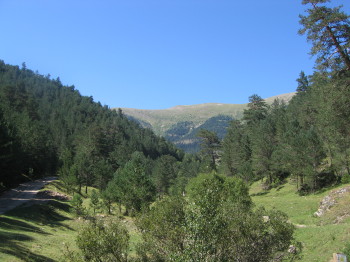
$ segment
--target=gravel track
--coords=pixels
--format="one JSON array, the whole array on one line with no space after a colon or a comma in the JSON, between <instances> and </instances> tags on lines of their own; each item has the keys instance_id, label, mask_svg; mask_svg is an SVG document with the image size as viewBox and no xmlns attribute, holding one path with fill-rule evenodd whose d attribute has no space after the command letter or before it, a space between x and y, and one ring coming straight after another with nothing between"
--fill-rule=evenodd
<instances>
[{"instance_id":1,"label":"gravel track","mask_svg":"<svg viewBox=\"0 0 350 262\"><path fill-rule=\"evenodd\" d=\"M57 179L57 177L47 177L45 178L20 184L17 188L11 189L7 191L0 195L0 215L20 205L32 200L39 201L47 201L46 199L36 198L37 193L47 184Z\"/></svg>"}]
</instances>

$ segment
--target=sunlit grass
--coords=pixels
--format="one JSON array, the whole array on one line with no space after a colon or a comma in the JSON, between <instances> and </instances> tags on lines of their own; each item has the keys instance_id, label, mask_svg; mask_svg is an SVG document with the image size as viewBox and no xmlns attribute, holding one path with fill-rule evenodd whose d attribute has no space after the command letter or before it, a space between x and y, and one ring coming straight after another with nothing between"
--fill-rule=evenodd
<instances>
[{"instance_id":1,"label":"sunlit grass","mask_svg":"<svg viewBox=\"0 0 350 262\"><path fill-rule=\"evenodd\" d=\"M20 206L0 216L0 261L9 261L13 262L26 261L65 261L64 253L68 250L75 252L79 250L76 244L76 238L81 227L88 222L83 219L75 216L69 201L64 201L50 200L49 202L28 206ZM141 240L140 235L134 223L134 218L123 216L117 205L113 205L111 215L107 215L107 210L102 207L97 210L96 215L101 218L107 217L110 219L121 219L130 233L130 248L129 250L131 258L136 255L136 246ZM83 203L87 217L94 217L93 211L90 205L90 198L93 188L89 187L86 195L85 191L85 187L82 193ZM41 191L48 190L58 192L62 194L66 194L65 190L60 181L55 181L44 187Z\"/></svg>"},{"instance_id":2,"label":"sunlit grass","mask_svg":"<svg viewBox=\"0 0 350 262\"><path fill-rule=\"evenodd\" d=\"M72 250L76 249L75 241L76 231L80 222L73 219L69 211L70 207L68 203L53 200L47 203L25 207L19 207L0 216L0 234L1 238L0 249L0 261L58 261L61 259L65 244Z\"/></svg>"},{"instance_id":3,"label":"sunlit grass","mask_svg":"<svg viewBox=\"0 0 350 262\"><path fill-rule=\"evenodd\" d=\"M254 202L258 206L264 206L267 208L274 208L284 212L288 215L291 222L296 225L295 238L303 244L303 257L301 261L329 261L334 253L341 252L346 243L350 241L350 219L348 218L339 224L334 224L334 221L339 215L350 212L349 200L350 202L350 194L341 199L337 205L330 209L324 217L318 218L313 215L319 207L320 201L333 190L343 187L345 185L341 185L331 189L325 190L321 193L304 196L299 196L296 192L296 187L289 182L277 188L266 191L262 190L259 181L252 185L250 192Z\"/></svg>"}]
</instances>

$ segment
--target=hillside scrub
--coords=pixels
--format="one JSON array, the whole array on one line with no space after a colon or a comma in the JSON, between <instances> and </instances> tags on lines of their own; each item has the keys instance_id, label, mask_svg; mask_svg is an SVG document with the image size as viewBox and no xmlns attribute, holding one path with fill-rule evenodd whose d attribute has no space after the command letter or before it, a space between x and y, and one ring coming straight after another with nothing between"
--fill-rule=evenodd
<instances>
[{"instance_id":1,"label":"hillside scrub","mask_svg":"<svg viewBox=\"0 0 350 262\"><path fill-rule=\"evenodd\" d=\"M342 253L350 241L350 233L349 226L350 220L348 216L350 213L349 202L349 193L344 191L349 188L349 184L345 185L340 185L326 189L322 192L305 196L301 196L295 193L295 181L287 179L287 183L267 191L261 188L261 181L253 183L250 188L250 192L253 201L256 206L263 206L267 209L273 209L280 210L288 215L289 221L296 227L294 235L295 239L303 245L300 262L319 261L329 261L334 253ZM331 207L319 218L313 214L321 207L323 199L336 194L337 198L336 203ZM345 192L340 195L336 192Z\"/></svg>"},{"instance_id":2,"label":"hillside scrub","mask_svg":"<svg viewBox=\"0 0 350 262\"><path fill-rule=\"evenodd\" d=\"M287 251L293 240L294 226L289 223L286 215L278 211L268 211L262 208L254 209L248 193L248 189L242 181L234 178L229 178L217 175L201 175L188 182L186 197L166 197L154 203L150 210L140 215L136 223L141 229L143 242L139 249L139 255L145 261L268 261L274 257L288 255Z\"/></svg>"}]
</instances>

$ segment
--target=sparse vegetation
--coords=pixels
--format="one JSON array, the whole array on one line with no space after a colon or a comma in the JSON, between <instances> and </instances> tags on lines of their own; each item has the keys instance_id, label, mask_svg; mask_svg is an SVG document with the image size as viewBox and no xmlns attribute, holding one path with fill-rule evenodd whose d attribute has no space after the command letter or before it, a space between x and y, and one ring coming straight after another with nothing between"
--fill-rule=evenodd
<instances>
[{"instance_id":1,"label":"sparse vegetation","mask_svg":"<svg viewBox=\"0 0 350 262\"><path fill-rule=\"evenodd\" d=\"M321 193L314 194L310 194L306 196L299 196L295 191L295 185L293 185L293 181L289 181L279 187L271 189L267 191L261 189L261 181L253 184L250 190L254 204L263 206L269 209L273 208L285 212L288 216L289 220L296 226L295 236L296 240L302 243L303 248L301 261L309 262L310 261L329 261L333 253L342 252L346 245L350 240L350 232L349 227L350 221L349 216L337 223L337 218L343 217L344 213L350 214L350 209L348 202L350 197L349 193L343 195L334 207L333 207L321 217L315 217L314 213L318 210L321 200L332 192L344 187L344 185L339 186L325 190Z\"/></svg>"}]
</instances>

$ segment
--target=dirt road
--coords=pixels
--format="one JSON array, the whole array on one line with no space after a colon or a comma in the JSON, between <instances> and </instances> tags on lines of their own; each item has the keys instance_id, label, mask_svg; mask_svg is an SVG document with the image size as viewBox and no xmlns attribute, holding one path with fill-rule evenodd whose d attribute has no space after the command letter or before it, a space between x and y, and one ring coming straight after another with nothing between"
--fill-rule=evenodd
<instances>
[{"instance_id":1,"label":"dirt road","mask_svg":"<svg viewBox=\"0 0 350 262\"><path fill-rule=\"evenodd\" d=\"M45 201L45 199L36 199L36 195L40 189L44 187L44 185L53 181L57 179L57 177L48 177L41 179L30 182L20 184L20 186L16 188L7 191L0 195L0 215L14 208L31 200L41 201Z\"/></svg>"}]
</instances>

